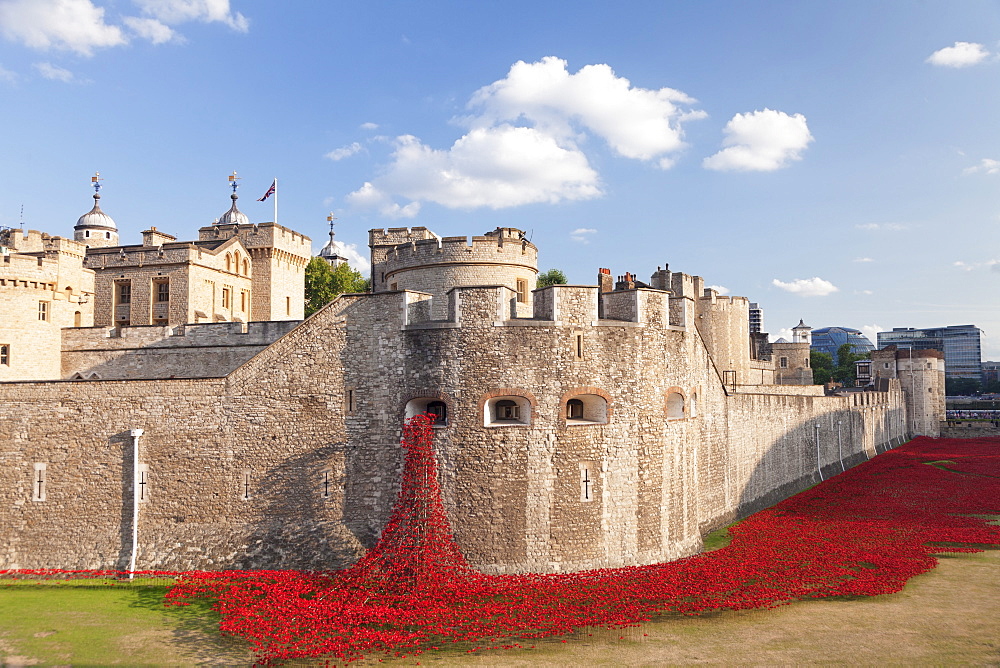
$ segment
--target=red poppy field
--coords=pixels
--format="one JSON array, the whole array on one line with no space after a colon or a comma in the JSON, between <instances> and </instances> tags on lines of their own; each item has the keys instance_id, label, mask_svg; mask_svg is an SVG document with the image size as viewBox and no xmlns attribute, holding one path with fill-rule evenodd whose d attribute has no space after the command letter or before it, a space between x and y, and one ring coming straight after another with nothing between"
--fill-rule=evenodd
<instances>
[{"instance_id":1,"label":"red poppy field","mask_svg":"<svg viewBox=\"0 0 1000 668\"><path fill-rule=\"evenodd\" d=\"M936 552L971 552L1000 545L1000 528L987 520L1000 515L1000 439L947 440L919 438L749 518L729 530L733 538L729 547L670 563L556 575L483 576L469 567L452 539L438 488L429 423L418 417L404 428L405 465L401 495L379 543L354 567L338 572L244 571L183 573L168 594L168 604L182 604L193 598L211 598L221 614L221 633L248 639L261 662L320 656L337 663L373 656L414 654L462 642L470 649L527 646L535 638L563 634L588 626L619 627L639 624L662 612L696 615L714 610L768 608L799 599L839 596L871 596L899 591L909 578L934 568Z\"/></svg>"}]
</instances>

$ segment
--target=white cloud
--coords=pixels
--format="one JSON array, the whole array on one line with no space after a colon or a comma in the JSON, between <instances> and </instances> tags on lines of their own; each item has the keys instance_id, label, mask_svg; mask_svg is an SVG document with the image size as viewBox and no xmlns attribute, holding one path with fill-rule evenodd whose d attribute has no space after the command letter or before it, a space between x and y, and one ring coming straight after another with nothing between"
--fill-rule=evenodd
<instances>
[{"instance_id":1,"label":"white cloud","mask_svg":"<svg viewBox=\"0 0 1000 668\"><path fill-rule=\"evenodd\" d=\"M958 68L971 66L979 63L986 59L990 54L981 44L968 42L955 42L954 46L943 48L931 54L925 61L933 65Z\"/></svg>"},{"instance_id":2,"label":"white cloud","mask_svg":"<svg viewBox=\"0 0 1000 668\"><path fill-rule=\"evenodd\" d=\"M858 290L854 291L854 294L860 295L869 296L874 294L874 291L867 289L861 289L863 290Z\"/></svg>"},{"instance_id":3,"label":"white cloud","mask_svg":"<svg viewBox=\"0 0 1000 668\"><path fill-rule=\"evenodd\" d=\"M1000 272L1000 260L992 259L983 262L979 262L967 263L963 261L957 261L953 262L953 266L964 271L972 271L981 268L987 268L993 271Z\"/></svg>"},{"instance_id":4,"label":"white cloud","mask_svg":"<svg viewBox=\"0 0 1000 668\"><path fill-rule=\"evenodd\" d=\"M379 128L378 124L371 122L366 122L360 125L361 129L370 130L374 130Z\"/></svg>"},{"instance_id":5,"label":"white cloud","mask_svg":"<svg viewBox=\"0 0 1000 668\"><path fill-rule=\"evenodd\" d=\"M220 22L239 32L247 32L249 28L249 21L240 13L231 11L229 0L134 0L135 4L139 6L145 14L166 24L173 25L191 21L208 22Z\"/></svg>"},{"instance_id":6,"label":"white cloud","mask_svg":"<svg viewBox=\"0 0 1000 668\"><path fill-rule=\"evenodd\" d=\"M466 106L471 114L454 120L468 130L447 149L433 149L409 134L395 138L391 160L380 175L347 198L356 205L366 204L398 216L409 204L397 211L387 204L397 198L433 202L449 208L471 209L481 207L497 209L535 203L553 203L594 198L602 194L599 177L581 147L589 136L600 138L617 154L667 168L684 145L681 123L705 116L686 107L695 101L681 92L668 88L653 90L636 88L606 65L589 65L574 74L569 72L566 61L550 56L536 63L515 62L506 77L476 91Z\"/></svg>"},{"instance_id":7,"label":"white cloud","mask_svg":"<svg viewBox=\"0 0 1000 668\"><path fill-rule=\"evenodd\" d=\"M873 258L867 257L858 257L853 260L853 262L858 263L869 263L874 262Z\"/></svg>"},{"instance_id":8,"label":"white cloud","mask_svg":"<svg viewBox=\"0 0 1000 668\"><path fill-rule=\"evenodd\" d=\"M27 46L41 50L56 49L73 51L84 56L91 56L95 48L110 47L126 44L127 40L120 27L104 23L104 8L97 7L89 0L4 0L0 5L0 31L6 39L23 43Z\"/></svg>"},{"instance_id":9,"label":"white cloud","mask_svg":"<svg viewBox=\"0 0 1000 668\"><path fill-rule=\"evenodd\" d=\"M347 244L334 240L334 244L337 254L347 259L349 266L366 276L370 275L370 260L359 252L357 244ZM314 250L313 255L318 254Z\"/></svg>"},{"instance_id":10,"label":"white cloud","mask_svg":"<svg viewBox=\"0 0 1000 668\"><path fill-rule=\"evenodd\" d=\"M570 233L570 238L577 243L589 244L590 241L589 236L597 233L597 229L587 228L577 228Z\"/></svg>"},{"instance_id":11,"label":"white cloud","mask_svg":"<svg viewBox=\"0 0 1000 668\"><path fill-rule=\"evenodd\" d=\"M856 224L855 228L860 230L869 231L884 231L897 232L909 229L908 225L893 223L885 223L881 224L877 223L868 223L866 224Z\"/></svg>"},{"instance_id":12,"label":"white cloud","mask_svg":"<svg viewBox=\"0 0 1000 668\"><path fill-rule=\"evenodd\" d=\"M1000 174L1000 161L993 159L983 158L978 165L967 168L963 170L963 174L969 175L982 172L989 175Z\"/></svg>"},{"instance_id":13,"label":"white cloud","mask_svg":"<svg viewBox=\"0 0 1000 668\"><path fill-rule=\"evenodd\" d=\"M718 285L708 285L707 288L714 290L721 295L726 295L730 292L728 288L724 286Z\"/></svg>"},{"instance_id":14,"label":"white cloud","mask_svg":"<svg viewBox=\"0 0 1000 668\"><path fill-rule=\"evenodd\" d=\"M726 136L723 142L724 149L703 160L703 166L712 170L771 171L784 167L791 161L800 160L802 151L814 140L808 129L806 118L801 114L790 115L766 108L762 110L735 115L722 130Z\"/></svg>"},{"instance_id":15,"label":"white cloud","mask_svg":"<svg viewBox=\"0 0 1000 668\"><path fill-rule=\"evenodd\" d=\"M517 62L510 69L506 77L476 91L467 107L480 110L480 114L464 119L473 129L522 120L564 144L572 143L582 129L604 139L618 155L641 160L654 160L684 148L682 122L705 117L704 112L687 110L678 105L691 105L695 100L682 92L666 87L655 90L633 87L628 79L617 76L610 66L605 64L587 65L574 74L569 73L566 60L550 56L534 63Z\"/></svg>"},{"instance_id":16,"label":"white cloud","mask_svg":"<svg viewBox=\"0 0 1000 668\"><path fill-rule=\"evenodd\" d=\"M782 338L789 342L793 341L793 334L791 328L782 328L769 335L770 342L775 342Z\"/></svg>"},{"instance_id":17,"label":"white cloud","mask_svg":"<svg viewBox=\"0 0 1000 668\"><path fill-rule=\"evenodd\" d=\"M334 161L338 161L351 156L361 151L363 147L357 142L353 142L352 144L332 150L325 155L325 157Z\"/></svg>"},{"instance_id":18,"label":"white cloud","mask_svg":"<svg viewBox=\"0 0 1000 668\"><path fill-rule=\"evenodd\" d=\"M64 68L53 65L47 62L35 63L34 67L39 74L46 79L60 81L68 83L74 81L74 76L72 72Z\"/></svg>"},{"instance_id":19,"label":"white cloud","mask_svg":"<svg viewBox=\"0 0 1000 668\"><path fill-rule=\"evenodd\" d=\"M18 77L16 73L5 68L0 65L0 81L4 81L12 83L16 81Z\"/></svg>"},{"instance_id":20,"label":"white cloud","mask_svg":"<svg viewBox=\"0 0 1000 668\"><path fill-rule=\"evenodd\" d=\"M789 282L784 282L778 279L774 279L771 283L775 286L790 293L805 297L820 296L825 296L838 291L838 288L828 281L818 277L814 277L809 279L795 279Z\"/></svg>"},{"instance_id":21,"label":"white cloud","mask_svg":"<svg viewBox=\"0 0 1000 668\"><path fill-rule=\"evenodd\" d=\"M863 325L859 328L864 335L868 338L871 343L877 346L877 333L883 331L887 331L885 328L876 324L870 325Z\"/></svg>"},{"instance_id":22,"label":"white cloud","mask_svg":"<svg viewBox=\"0 0 1000 668\"><path fill-rule=\"evenodd\" d=\"M475 129L458 140L447 150L435 150L421 143L415 136L397 137L391 164L385 173L348 197L353 204L374 203L369 190L379 192L378 205L385 212L384 202L394 195L406 197L414 202L429 201L451 208L470 209L481 207L497 209L531 203L586 199L599 195L598 177L582 152L560 147L552 137L531 128L503 125L498 127ZM409 210L410 204L400 209Z\"/></svg>"},{"instance_id":23,"label":"white cloud","mask_svg":"<svg viewBox=\"0 0 1000 668\"><path fill-rule=\"evenodd\" d=\"M184 41L182 37L171 28L157 19L134 17L125 17L123 20L124 24L138 37L145 39L155 44L161 44L173 41Z\"/></svg>"},{"instance_id":24,"label":"white cloud","mask_svg":"<svg viewBox=\"0 0 1000 668\"><path fill-rule=\"evenodd\" d=\"M349 194L346 198L349 203L360 208L370 208L378 210L381 215L391 218L413 218L418 214L421 206L419 202L412 202L404 206L394 203L388 195L378 189L371 182L366 182L360 189Z\"/></svg>"}]
</instances>

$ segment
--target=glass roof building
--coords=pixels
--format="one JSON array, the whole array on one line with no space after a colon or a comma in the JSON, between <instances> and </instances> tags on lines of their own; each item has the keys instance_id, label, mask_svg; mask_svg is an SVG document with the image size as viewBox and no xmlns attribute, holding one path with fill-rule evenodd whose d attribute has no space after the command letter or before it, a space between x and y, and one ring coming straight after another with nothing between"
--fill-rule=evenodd
<instances>
[{"instance_id":1,"label":"glass roof building","mask_svg":"<svg viewBox=\"0 0 1000 668\"><path fill-rule=\"evenodd\" d=\"M946 378L951 379L967 378L977 380L981 378L982 367L980 337L980 329L972 325L962 325L937 328L916 329L912 328L895 328L891 331L878 333L877 337L879 349L893 343L900 349L933 349L944 352Z\"/></svg>"},{"instance_id":2,"label":"glass roof building","mask_svg":"<svg viewBox=\"0 0 1000 668\"><path fill-rule=\"evenodd\" d=\"M851 344L854 354L862 354L872 351L875 347L867 337L858 330L853 328L836 326L812 330L812 342L809 350L831 354L835 366L839 363L837 353L838 348L845 344Z\"/></svg>"}]
</instances>

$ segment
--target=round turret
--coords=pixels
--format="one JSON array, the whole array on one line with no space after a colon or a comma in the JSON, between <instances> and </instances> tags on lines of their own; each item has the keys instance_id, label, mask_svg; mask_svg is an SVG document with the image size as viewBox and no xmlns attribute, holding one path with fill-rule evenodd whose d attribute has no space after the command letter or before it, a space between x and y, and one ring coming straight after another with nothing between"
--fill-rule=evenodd
<instances>
[{"instance_id":1,"label":"round turret","mask_svg":"<svg viewBox=\"0 0 1000 668\"><path fill-rule=\"evenodd\" d=\"M231 208L221 216L217 224L220 225L246 225L250 224L248 217L238 209L237 204L238 195L234 192L231 196L232 202Z\"/></svg>"},{"instance_id":2,"label":"round turret","mask_svg":"<svg viewBox=\"0 0 1000 668\"><path fill-rule=\"evenodd\" d=\"M117 228L114 220L99 207L100 194L96 192L93 196L95 201L93 207L90 211L79 218L74 228L74 240L83 243L88 247L110 247L119 245Z\"/></svg>"}]
</instances>

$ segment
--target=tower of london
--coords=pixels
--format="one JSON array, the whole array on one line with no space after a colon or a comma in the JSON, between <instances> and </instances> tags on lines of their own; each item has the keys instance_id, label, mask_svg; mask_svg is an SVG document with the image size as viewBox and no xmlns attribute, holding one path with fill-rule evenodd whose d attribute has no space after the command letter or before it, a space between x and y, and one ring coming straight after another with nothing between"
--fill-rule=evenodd
<instances>
[{"instance_id":1,"label":"tower of london","mask_svg":"<svg viewBox=\"0 0 1000 668\"><path fill-rule=\"evenodd\" d=\"M808 327L801 322L792 341L766 345L750 327L748 299L720 295L699 276L659 266L646 281L598 267L595 284L536 287L539 249L517 228L504 227L471 237L441 237L424 227L370 230L372 292L344 295L303 320L303 277L310 239L273 223L251 224L238 209L234 192L231 210L187 243L151 226L136 245L120 245L114 221L97 206L79 220L72 239L19 229L4 232L0 280L0 534L0 568L109 568L172 569L273 568L329 569L349 565L377 541L399 489L401 424L409 415L432 413L444 498L458 545L471 564L486 572L554 572L658 562L696 553L706 532L877 455L917 434L936 435L943 412L943 361L930 351L916 351L903 362L889 350L872 359L880 380L864 390L829 396L810 382Z\"/></svg>"}]
</instances>

